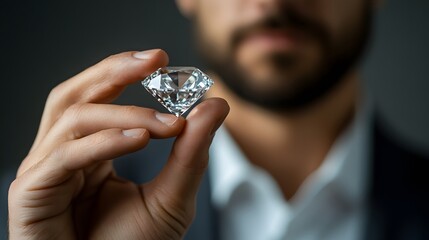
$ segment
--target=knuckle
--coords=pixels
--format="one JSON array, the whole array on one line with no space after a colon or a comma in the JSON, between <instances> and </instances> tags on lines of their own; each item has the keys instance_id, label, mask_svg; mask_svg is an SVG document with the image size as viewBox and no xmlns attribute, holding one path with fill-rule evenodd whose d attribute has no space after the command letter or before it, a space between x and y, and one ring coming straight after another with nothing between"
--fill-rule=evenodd
<instances>
[{"instance_id":1,"label":"knuckle","mask_svg":"<svg viewBox=\"0 0 429 240\"><path fill-rule=\"evenodd\" d=\"M132 114L136 112L137 110L138 112L138 107L133 105L127 105L129 106L124 106L123 110L124 112L124 113L128 114Z\"/></svg>"},{"instance_id":2,"label":"knuckle","mask_svg":"<svg viewBox=\"0 0 429 240\"><path fill-rule=\"evenodd\" d=\"M63 87L63 83L61 83L53 88L50 92L48 96L48 98L47 103L50 104L57 102L60 98L62 98L64 94Z\"/></svg>"},{"instance_id":3,"label":"knuckle","mask_svg":"<svg viewBox=\"0 0 429 240\"><path fill-rule=\"evenodd\" d=\"M93 138L91 140L91 145L99 146L102 145L110 143L108 142L113 142L114 138L113 139L113 135L110 131L107 130L99 132L99 134L95 134Z\"/></svg>"},{"instance_id":4,"label":"knuckle","mask_svg":"<svg viewBox=\"0 0 429 240\"><path fill-rule=\"evenodd\" d=\"M22 187L22 185L20 179L16 178L10 183L8 191L8 201L10 206L13 205L15 205L17 201L15 200L19 198L18 196L20 191L21 191Z\"/></svg>"},{"instance_id":5,"label":"knuckle","mask_svg":"<svg viewBox=\"0 0 429 240\"><path fill-rule=\"evenodd\" d=\"M112 54L105 58L104 60L110 61L114 61L118 59L121 55L121 53L117 54Z\"/></svg>"},{"instance_id":6,"label":"knuckle","mask_svg":"<svg viewBox=\"0 0 429 240\"><path fill-rule=\"evenodd\" d=\"M105 79L116 75L116 71L115 70L118 63L117 57L113 56L109 56L101 61L90 69L90 73L91 71L95 77L99 79Z\"/></svg>"},{"instance_id":7,"label":"knuckle","mask_svg":"<svg viewBox=\"0 0 429 240\"><path fill-rule=\"evenodd\" d=\"M107 68L107 69L111 69L118 64L122 62L123 58L123 53L119 53L121 54L115 54L111 55L104 59L98 64L101 65Z\"/></svg>"},{"instance_id":8,"label":"knuckle","mask_svg":"<svg viewBox=\"0 0 429 240\"><path fill-rule=\"evenodd\" d=\"M58 96L61 91L61 88L62 84L60 84L56 86L50 91L49 96L49 98L54 98Z\"/></svg>"},{"instance_id":9,"label":"knuckle","mask_svg":"<svg viewBox=\"0 0 429 240\"><path fill-rule=\"evenodd\" d=\"M147 202L151 207L152 212L162 220L174 223L175 226L170 226L174 228L180 237L181 236L195 217L195 209L190 206L189 202L183 200L183 198L173 196L173 195L162 186L158 186L153 189L154 196L151 200Z\"/></svg>"},{"instance_id":10,"label":"knuckle","mask_svg":"<svg viewBox=\"0 0 429 240\"><path fill-rule=\"evenodd\" d=\"M67 143L62 143L62 144L55 148L48 154L44 160L49 159L63 159L64 156L67 156L67 151L69 144ZM42 162L44 161L40 161L39 164Z\"/></svg>"},{"instance_id":11,"label":"knuckle","mask_svg":"<svg viewBox=\"0 0 429 240\"><path fill-rule=\"evenodd\" d=\"M48 110L49 113L53 113L55 114L51 117L56 117L56 119L61 116L62 113L65 107L72 101L73 101L73 96L74 96L72 91L70 91L69 84L67 83L71 80L67 80L59 84L53 88L51 90L48 96L45 107L45 110Z\"/></svg>"},{"instance_id":12,"label":"knuckle","mask_svg":"<svg viewBox=\"0 0 429 240\"><path fill-rule=\"evenodd\" d=\"M61 118L61 125L65 125L65 128L69 129L71 134L68 138L71 139L77 139L81 137L82 137L80 132L79 130L79 126L81 123L80 119L87 106L83 103L77 103L68 107L63 114Z\"/></svg>"},{"instance_id":13,"label":"knuckle","mask_svg":"<svg viewBox=\"0 0 429 240\"><path fill-rule=\"evenodd\" d=\"M14 194L17 190L18 188L19 190L19 184L20 186L18 179L15 179L10 183L9 188L9 196L13 196Z\"/></svg>"},{"instance_id":14,"label":"knuckle","mask_svg":"<svg viewBox=\"0 0 429 240\"><path fill-rule=\"evenodd\" d=\"M107 149L111 151L120 147L121 143L117 137L117 133L116 135L115 133L120 130L116 129L110 129L108 130L104 130L92 135L88 140L86 143L86 147L84 148L95 149ZM97 151L93 151L93 152L88 154L98 154ZM94 159L98 156L95 155L89 158Z\"/></svg>"},{"instance_id":15,"label":"knuckle","mask_svg":"<svg viewBox=\"0 0 429 240\"><path fill-rule=\"evenodd\" d=\"M84 110L86 106L86 104L82 103L75 103L67 108L64 113L64 117L71 119L77 119L81 115Z\"/></svg>"},{"instance_id":16,"label":"knuckle","mask_svg":"<svg viewBox=\"0 0 429 240\"><path fill-rule=\"evenodd\" d=\"M123 107L123 114L126 115L130 116L131 115L141 114L148 113L149 116L152 112L156 112L154 110L150 109L144 109L140 107L132 105L128 105Z\"/></svg>"}]
</instances>

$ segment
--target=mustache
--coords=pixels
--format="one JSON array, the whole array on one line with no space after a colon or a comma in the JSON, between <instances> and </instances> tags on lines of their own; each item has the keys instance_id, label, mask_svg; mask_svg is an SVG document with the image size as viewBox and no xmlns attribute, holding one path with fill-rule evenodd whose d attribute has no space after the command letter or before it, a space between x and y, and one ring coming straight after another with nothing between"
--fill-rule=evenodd
<instances>
[{"instance_id":1,"label":"mustache","mask_svg":"<svg viewBox=\"0 0 429 240\"><path fill-rule=\"evenodd\" d=\"M267 30L279 30L281 31L296 30L304 34L314 38L322 43L322 44L327 45L329 44L329 36L328 32L320 22L308 18L291 9L288 9L277 13L272 14L258 21L248 25L239 28L235 30L232 34L231 41L231 45L234 50L246 37L247 37L253 33L262 31Z\"/></svg>"}]
</instances>

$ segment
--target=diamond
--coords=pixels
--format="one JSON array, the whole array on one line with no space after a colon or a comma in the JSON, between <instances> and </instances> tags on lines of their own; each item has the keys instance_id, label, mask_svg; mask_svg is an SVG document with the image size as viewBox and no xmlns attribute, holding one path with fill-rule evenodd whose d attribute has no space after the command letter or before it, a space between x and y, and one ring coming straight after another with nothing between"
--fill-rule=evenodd
<instances>
[{"instance_id":1,"label":"diamond","mask_svg":"<svg viewBox=\"0 0 429 240\"><path fill-rule=\"evenodd\" d=\"M205 74L200 70L194 67L163 67L154 72L141 82L146 90L154 96L161 104L178 117L185 112L202 97L205 92L213 85L213 81Z\"/></svg>"}]
</instances>

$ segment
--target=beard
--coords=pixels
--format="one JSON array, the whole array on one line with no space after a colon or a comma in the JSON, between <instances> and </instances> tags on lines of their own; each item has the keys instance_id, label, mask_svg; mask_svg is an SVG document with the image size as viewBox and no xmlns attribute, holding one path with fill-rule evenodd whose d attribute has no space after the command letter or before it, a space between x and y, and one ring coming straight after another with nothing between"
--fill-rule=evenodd
<instances>
[{"instance_id":1,"label":"beard","mask_svg":"<svg viewBox=\"0 0 429 240\"><path fill-rule=\"evenodd\" d=\"M368 0L362 11L361 18L357 19L356 26L348 27L342 35L342 39L333 39L327 30L320 23L302 15L290 8L265 18L258 22L237 29L233 32L229 41L229 49L221 56L215 43L205 37L204 28L196 24L195 31L199 53L207 66L219 76L227 87L241 99L264 108L281 112L290 112L300 110L309 106L325 96L341 83L345 77L360 58L367 43L372 23L372 14L370 5ZM261 59L276 73L258 80L234 59L237 49L246 37L257 31L273 30L287 31L291 29L298 30L316 42L320 50L316 63L307 68L296 71L301 63L306 60L290 53L278 52L268 54ZM267 85L251 84L255 82L266 83Z\"/></svg>"}]
</instances>

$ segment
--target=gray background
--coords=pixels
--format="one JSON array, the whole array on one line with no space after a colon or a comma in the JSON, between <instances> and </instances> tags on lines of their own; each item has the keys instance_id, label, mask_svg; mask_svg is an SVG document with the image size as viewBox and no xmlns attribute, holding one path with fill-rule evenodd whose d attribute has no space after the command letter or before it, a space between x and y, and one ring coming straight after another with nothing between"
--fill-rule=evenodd
<instances>
[{"instance_id":1,"label":"gray background","mask_svg":"<svg viewBox=\"0 0 429 240\"><path fill-rule=\"evenodd\" d=\"M123 51L153 48L164 48L170 55L171 65L191 65L200 66L193 50L190 29L186 19L180 16L172 0L84 1L10 1L3 1L0 10L1 43L0 72L2 92L1 97L1 168L8 166L16 166L19 161L24 158L36 133L46 97L51 88L110 54ZM398 136L417 149L429 149L429 125L428 97L429 82L427 78L429 71L428 57L429 27L429 1L421 0L387 0L376 17L373 44L364 60L363 73L365 81L365 88L371 92L384 115L392 127L397 130ZM119 102L125 104L135 104L145 106L158 106L138 83L129 88Z\"/></svg>"},{"instance_id":2,"label":"gray background","mask_svg":"<svg viewBox=\"0 0 429 240\"><path fill-rule=\"evenodd\" d=\"M101 0L94 1L70 0L57 1L2 0L0 7L0 35L1 121L0 182L9 176L5 174L6 169L14 169L25 156L36 133L46 97L51 89L56 85L111 54L123 51L153 48L164 48L170 55L171 65L200 65L193 51L190 30L186 20L179 15L172 0L129 0L125 1ZM429 48L427 44L429 40L429 0L386 0L385 5L377 14L372 45L363 63L363 72L365 89L371 92L382 114L395 131L399 139L404 140L411 146L429 153L429 112L428 108L429 96L428 65ZM159 106L138 83L128 89L117 102L124 104L133 104L145 106ZM0 217L0 239L5 238L5 219ZM7 183L1 187L2 202L6 196ZM0 206L0 216L6 216L5 207Z\"/></svg>"}]
</instances>

